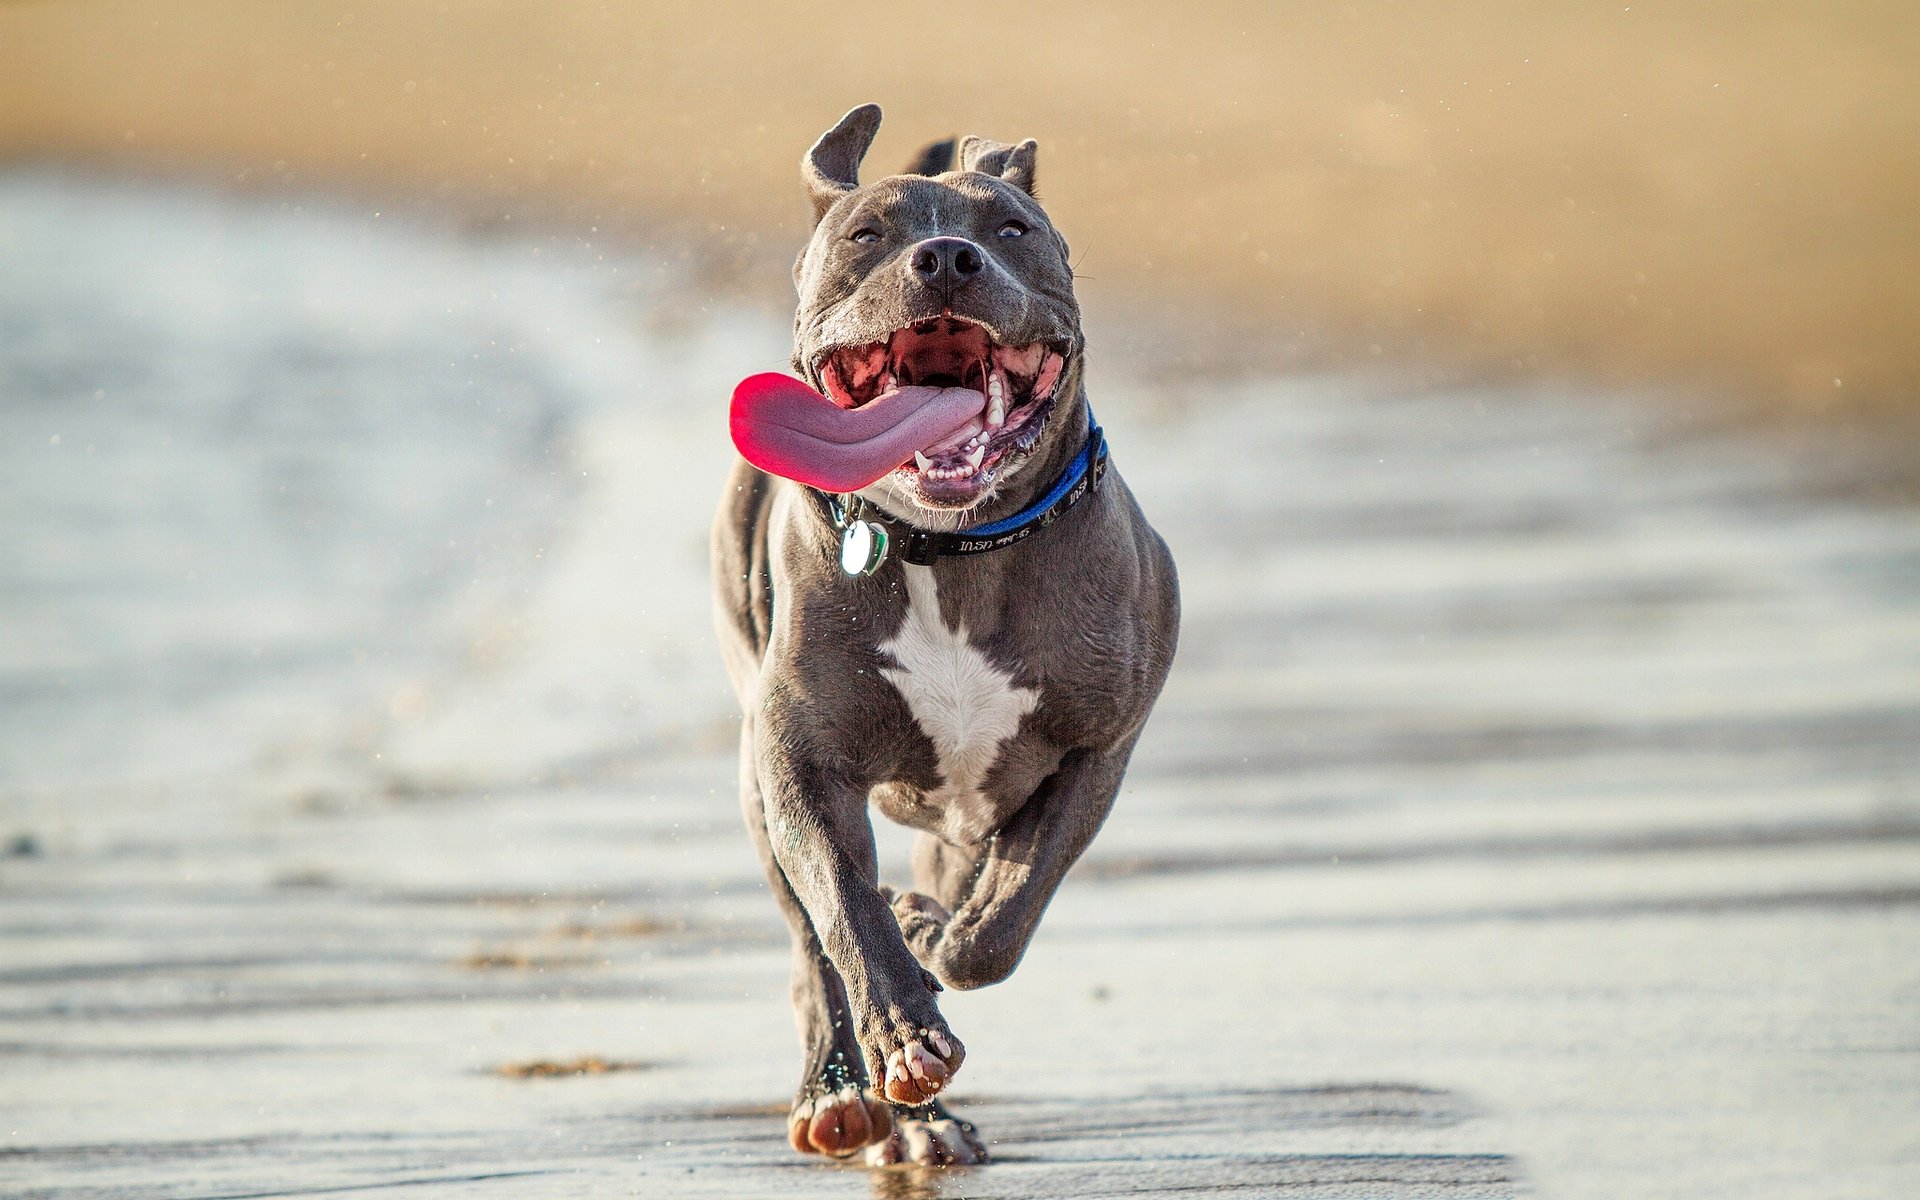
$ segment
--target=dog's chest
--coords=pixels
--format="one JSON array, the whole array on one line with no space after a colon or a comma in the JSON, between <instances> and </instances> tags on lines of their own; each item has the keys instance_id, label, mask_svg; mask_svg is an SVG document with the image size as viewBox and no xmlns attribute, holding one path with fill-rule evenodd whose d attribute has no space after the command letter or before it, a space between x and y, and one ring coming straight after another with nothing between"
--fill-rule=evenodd
<instances>
[{"instance_id":1,"label":"dog's chest","mask_svg":"<svg viewBox=\"0 0 1920 1200\"><path fill-rule=\"evenodd\" d=\"M942 615L931 568L908 565L904 567L909 606L900 630L877 648L895 665L881 667L881 673L904 699L915 721L934 747L941 783L925 797L944 811L942 832L953 841L973 842L987 835L998 821L1000 808L982 790L1005 742L1016 734L1022 718L1036 707L1041 695L1037 688L1021 686L969 639L965 625L949 626Z\"/></svg>"}]
</instances>

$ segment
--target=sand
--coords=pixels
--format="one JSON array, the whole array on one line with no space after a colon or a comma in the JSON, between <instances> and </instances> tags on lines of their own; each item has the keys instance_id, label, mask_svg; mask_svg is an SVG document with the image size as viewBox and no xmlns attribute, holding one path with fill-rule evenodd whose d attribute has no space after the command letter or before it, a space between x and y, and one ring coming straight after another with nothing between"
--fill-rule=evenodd
<instances>
[{"instance_id":1,"label":"sand","mask_svg":"<svg viewBox=\"0 0 1920 1200\"><path fill-rule=\"evenodd\" d=\"M1918 1190L1920 802L1920 517L1833 496L1856 448L1819 438L1794 451L1694 422L1688 399L1567 386L1424 388L1387 373L1299 374L1196 387L1191 405L1096 355L1091 383L1120 468L1176 551L1186 584L1185 643L1117 809L1011 982L946 1004L971 1053L954 1091L999 1161L965 1173L867 1172L799 1160L781 1137L798 1058L785 997L785 937L734 810L731 704L707 628L703 525L729 453L722 413L730 382L785 355L783 323L750 306L689 311L680 267L568 237L484 236L308 197L284 204L46 172L0 176L0 514L0 689L0 1169L8 1193L66 1200L304 1195L1067 1197L1107 1196L1893 1198ZM1129 335L1101 313L1095 351ZM887 838L888 874L904 874L904 840Z\"/></svg>"},{"instance_id":2,"label":"sand","mask_svg":"<svg viewBox=\"0 0 1920 1200\"><path fill-rule=\"evenodd\" d=\"M890 114L874 154L878 171L897 170L924 141L955 132L1041 139L1041 187L1072 242L1084 292L1155 335L1148 361L1165 374L1400 364L1433 380L1586 378L1711 388L1742 412L1808 416L1825 425L1912 414L1920 385L1920 224L1920 21L1911 5L1852 0L1754 5L1600 2L1210 4L974 3L962 11L853 0L822 10L782 4L424 3L347 6L303 0L66 0L0 6L0 158L159 165L271 192L348 188L391 213L397 188L488 222L619 233L661 259L698 258L731 287L779 308L803 211L794 165L803 147L853 104L878 100Z\"/></svg>"}]
</instances>

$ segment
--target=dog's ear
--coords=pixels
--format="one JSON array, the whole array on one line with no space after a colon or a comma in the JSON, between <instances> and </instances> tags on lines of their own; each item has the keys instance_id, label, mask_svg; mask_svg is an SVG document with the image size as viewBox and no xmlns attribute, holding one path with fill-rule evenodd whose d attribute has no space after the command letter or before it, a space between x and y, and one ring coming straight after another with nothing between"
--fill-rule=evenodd
<instances>
[{"instance_id":1,"label":"dog's ear","mask_svg":"<svg viewBox=\"0 0 1920 1200\"><path fill-rule=\"evenodd\" d=\"M816 225L834 202L857 187L859 167L878 130L881 120L881 109L876 104L865 104L851 110L816 142L802 161L802 178L808 192Z\"/></svg>"},{"instance_id":2,"label":"dog's ear","mask_svg":"<svg viewBox=\"0 0 1920 1200\"><path fill-rule=\"evenodd\" d=\"M1019 187L1031 195L1035 194L1037 142L1029 138L1016 145L1010 145L975 136L962 138L960 145L960 169L996 176Z\"/></svg>"},{"instance_id":3,"label":"dog's ear","mask_svg":"<svg viewBox=\"0 0 1920 1200\"><path fill-rule=\"evenodd\" d=\"M953 164L957 141L952 137L929 143L901 173L924 176L936 176L949 170Z\"/></svg>"}]
</instances>

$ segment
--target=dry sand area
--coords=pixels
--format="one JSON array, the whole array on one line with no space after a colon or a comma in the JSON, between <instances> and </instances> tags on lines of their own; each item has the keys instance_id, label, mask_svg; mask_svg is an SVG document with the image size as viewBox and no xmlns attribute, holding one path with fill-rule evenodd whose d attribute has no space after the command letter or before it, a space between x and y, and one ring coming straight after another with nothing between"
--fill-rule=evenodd
<instances>
[{"instance_id":1,"label":"dry sand area","mask_svg":"<svg viewBox=\"0 0 1920 1200\"><path fill-rule=\"evenodd\" d=\"M799 149L852 104L877 99L891 114L876 156L890 170L927 138L952 131L1043 140L1042 186L1074 243L1089 294L1148 315L1152 359L1174 372L1242 365L1400 360L1424 371L1675 380L1719 390L1758 412L1910 413L1920 378L1920 15L1898 0L1752 4L1587 2L1114 4L684 3L399 3L49 0L0 6L0 155L189 164L250 185L412 187L488 218L620 231L671 257L692 253L774 299L802 209L792 168Z\"/></svg>"}]
</instances>

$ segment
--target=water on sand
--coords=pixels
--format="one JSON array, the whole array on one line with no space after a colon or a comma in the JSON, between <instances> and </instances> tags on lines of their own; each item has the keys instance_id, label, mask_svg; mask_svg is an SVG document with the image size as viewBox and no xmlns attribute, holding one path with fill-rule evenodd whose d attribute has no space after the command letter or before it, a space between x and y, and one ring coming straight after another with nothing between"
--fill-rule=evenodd
<instances>
[{"instance_id":1,"label":"water on sand","mask_svg":"<svg viewBox=\"0 0 1920 1200\"><path fill-rule=\"evenodd\" d=\"M0 771L8 858L0 866L0 1156L9 1187L45 1197L338 1195L405 1187L411 1195L1154 1196L1214 1189L1296 1196L1898 1196L1920 1182L1916 911L1920 906L1920 519L1807 497L1794 482L1808 464L1728 438L1677 437L1659 405L1553 391L1409 395L1374 379L1212 384L1177 416L1096 354L1093 381L1120 465L1181 558L1187 613L1181 660L1115 814L1013 982L946 1004L971 1053L955 1094L998 1158L975 1172L869 1174L796 1159L780 1120L798 1062L784 1000L785 938L733 809L731 704L707 632L703 529L728 454L720 408L735 377L785 360L778 318L703 308L667 271L572 239L475 240L362 212L17 173L0 179Z\"/></svg>"}]
</instances>

